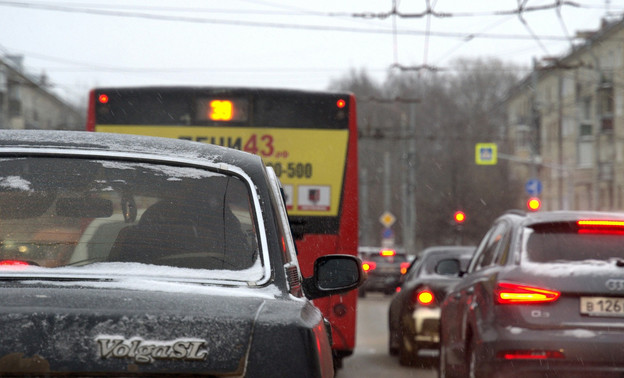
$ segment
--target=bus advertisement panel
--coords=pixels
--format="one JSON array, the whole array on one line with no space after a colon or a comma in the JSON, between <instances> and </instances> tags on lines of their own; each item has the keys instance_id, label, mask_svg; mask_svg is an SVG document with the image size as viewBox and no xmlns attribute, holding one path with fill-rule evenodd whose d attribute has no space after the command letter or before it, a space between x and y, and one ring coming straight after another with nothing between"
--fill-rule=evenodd
<instances>
[{"instance_id":1,"label":"bus advertisement panel","mask_svg":"<svg viewBox=\"0 0 624 378\"><path fill-rule=\"evenodd\" d=\"M272 89L197 87L142 87L138 88L99 88L91 91L88 111L87 130L92 131L147 135L184 139L230 147L260 155L268 166L272 166L283 185L288 214L298 251L298 257L304 277L312 275L313 261L324 254L346 254L357 255L358 235L357 136L355 97L349 93L341 93ZM357 293L352 292L313 301L331 324L335 362L339 367L343 358L351 354L355 346Z\"/></svg>"}]
</instances>

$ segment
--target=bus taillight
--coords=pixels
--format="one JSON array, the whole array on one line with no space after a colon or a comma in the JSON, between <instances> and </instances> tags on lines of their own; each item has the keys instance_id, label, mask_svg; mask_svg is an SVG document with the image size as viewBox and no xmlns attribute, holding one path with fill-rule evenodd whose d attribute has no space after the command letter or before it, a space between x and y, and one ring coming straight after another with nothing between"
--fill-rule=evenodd
<instances>
[{"instance_id":1,"label":"bus taillight","mask_svg":"<svg viewBox=\"0 0 624 378\"><path fill-rule=\"evenodd\" d=\"M98 97L98 99L99 103L103 104L107 104L109 101L109 96L105 94L100 94Z\"/></svg>"},{"instance_id":2,"label":"bus taillight","mask_svg":"<svg viewBox=\"0 0 624 378\"><path fill-rule=\"evenodd\" d=\"M339 99L336 104L338 108L342 109L343 108L346 106L346 101L343 99Z\"/></svg>"}]
</instances>

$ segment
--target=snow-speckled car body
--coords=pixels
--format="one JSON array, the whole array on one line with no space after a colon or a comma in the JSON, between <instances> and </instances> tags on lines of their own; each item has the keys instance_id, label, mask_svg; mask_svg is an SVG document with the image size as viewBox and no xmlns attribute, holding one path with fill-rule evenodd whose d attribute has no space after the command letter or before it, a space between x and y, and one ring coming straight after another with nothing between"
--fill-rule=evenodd
<instances>
[{"instance_id":1,"label":"snow-speckled car body","mask_svg":"<svg viewBox=\"0 0 624 378\"><path fill-rule=\"evenodd\" d=\"M460 281L449 291L441 307L440 377L621 377L624 373L624 356L622 349L624 330L624 213L577 211L546 211L534 213L511 211L496 219L478 246L467 270Z\"/></svg>"},{"instance_id":2,"label":"snow-speckled car body","mask_svg":"<svg viewBox=\"0 0 624 378\"><path fill-rule=\"evenodd\" d=\"M440 306L449 288L460 279L459 274L461 270L465 270L475 248L471 246L450 246L431 246L420 252L407 271L399 292L394 295L390 303L388 314L389 346L389 354L394 355L399 355L399 362L403 365L421 365L438 356L439 344L439 328Z\"/></svg>"},{"instance_id":3,"label":"snow-speckled car body","mask_svg":"<svg viewBox=\"0 0 624 378\"><path fill-rule=\"evenodd\" d=\"M325 256L317 260L315 275L306 279L301 276L277 177L255 155L211 145L170 139L98 133L58 131L0 131L0 237L0 335L0 375L88 376L169 376L322 377L334 375L327 321L309 299L351 290L362 283L361 261L352 256ZM185 216L184 222L171 218ZM212 215L210 227L204 223Z\"/></svg>"}]
</instances>

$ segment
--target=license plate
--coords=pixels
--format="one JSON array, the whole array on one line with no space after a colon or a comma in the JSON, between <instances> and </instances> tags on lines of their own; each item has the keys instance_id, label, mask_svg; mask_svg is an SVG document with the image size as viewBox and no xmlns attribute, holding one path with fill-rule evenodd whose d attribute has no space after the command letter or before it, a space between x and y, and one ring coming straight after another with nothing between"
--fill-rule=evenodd
<instances>
[{"instance_id":1,"label":"license plate","mask_svg":"<svg viewBox=\"0 0 624 378\"><path fill-rule=\"evenodd\" d=\"M604 297L580 297L580 313L585 315L596 316L620 316L624 317L624 298Z\"/></svg>"}]
</instances>

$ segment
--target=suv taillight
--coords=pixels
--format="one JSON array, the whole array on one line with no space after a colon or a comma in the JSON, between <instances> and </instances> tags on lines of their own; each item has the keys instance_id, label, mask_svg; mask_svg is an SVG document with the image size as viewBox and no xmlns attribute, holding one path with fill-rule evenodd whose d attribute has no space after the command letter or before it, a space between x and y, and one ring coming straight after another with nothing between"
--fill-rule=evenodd
<instances>
[{"instance_id":1,"label":"suv taillight","mask_svg":"<svg viewBox=\"0 0 624 378\"><path fill-rule=\"evenodd\" d=\"M522 304L537 303L554 302L559 298L560 292L553 290L519 284L503 282L499 282L494 292L498 304Z\"/></svg>"}]
</instances>

